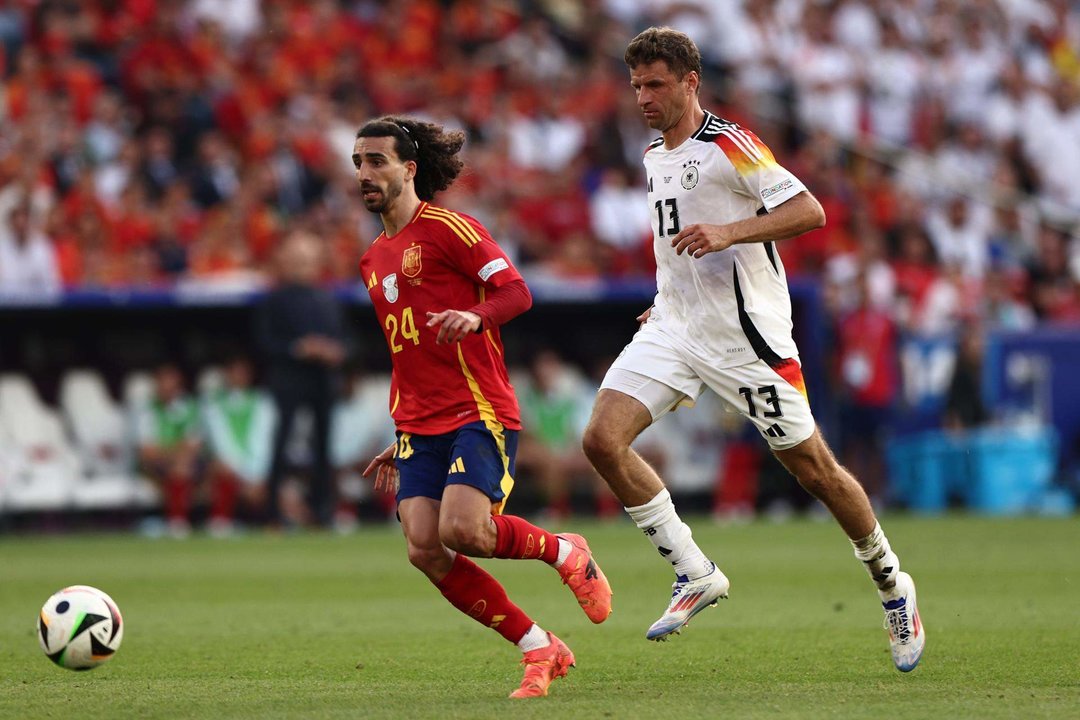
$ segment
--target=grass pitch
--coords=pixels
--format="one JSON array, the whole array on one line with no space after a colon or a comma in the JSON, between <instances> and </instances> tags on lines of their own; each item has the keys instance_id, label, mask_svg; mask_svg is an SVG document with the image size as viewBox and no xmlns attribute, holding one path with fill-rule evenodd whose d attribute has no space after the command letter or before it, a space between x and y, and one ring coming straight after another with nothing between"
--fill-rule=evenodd
<instances>
[{"instance_id":1,"label":"grass pitch","mask_svg":"<svg viewBox=\"0 0 1080 720\"><path fill-rule=\"evenodd\" d=\"M1075 520L918 519L893 517L883 525L916 580L929 643L920 668L905 676L892 668L874 589L835 524L806 522L718 527L703 519L691 520L697 539L732 579L731 599L697 617L683 635L661 645L644 641L644 631L665 605L672 573L630 523L569 523L587 535L615 590L614 615L601 627L590 624L552 570L535 561L483 561L539 624L556 632L575 650L579 665L543 699L512 702L505 697L520 681L517 649L452 609L407 561L397 526L366 529L352 536L258 534L227 540L151 541L132 536L0 537L0 718L497 718L622 718L709 717L1062 718L1080 715L1080 524ZM113 661L89 673L74 673L51 665L38 648L33 622L40 605L56 589L76 582L101 587L117 600L126 621L124 644Z\"/></svg>"}]
</instances>

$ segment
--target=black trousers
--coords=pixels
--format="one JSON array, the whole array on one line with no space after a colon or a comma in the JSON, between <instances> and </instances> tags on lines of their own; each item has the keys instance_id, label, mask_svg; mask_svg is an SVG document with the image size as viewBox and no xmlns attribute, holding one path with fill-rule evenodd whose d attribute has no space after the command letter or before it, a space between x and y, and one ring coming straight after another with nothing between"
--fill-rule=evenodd
<instances>
[{"instance_id":1,"label":"black trousers","mask_svg":"<svg viewBox=\"0 0 1080 720\"><path fill-rule=\"evenodd\" d=\"M309 497L310 508L316 523L325 527L332 525L336 499L335 485L329 458L330 420L334 399L333 384L329 382L272 382L270 389L277 407L278 419L273 442L273 457L268 483L268 517L271 522L278 523L282 521L279 493L287 465L286 446L290 437L297 411L306 407L313 415L313 432L310 437L311 444L312 468Z\"/></svg>"}]
</instances>

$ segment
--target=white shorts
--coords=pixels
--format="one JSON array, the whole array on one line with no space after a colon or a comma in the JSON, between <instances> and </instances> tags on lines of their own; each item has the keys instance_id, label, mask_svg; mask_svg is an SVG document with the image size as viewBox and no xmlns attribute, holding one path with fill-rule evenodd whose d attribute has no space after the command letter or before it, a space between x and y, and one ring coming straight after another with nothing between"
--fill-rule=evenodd
<instances>
[{"instance_id":1,"label":"white shorts","mask_svg":"<svg viewBox=\"0 0 1080 720\"><path fill-rule=\"evenodd\" d=\"M717 368L707 360L676 344L657 331L649 332L646 325L638 332L609 369L600 388L613 389L639 400L651 413L654 421L683 404L692 406L706 387L711 388L731 411L738 412L752 422L774 450L789 449L809 438L817 428L808 401L798 358L781 359L770 364L760 359L748 364L727 368Z\"/></svg>"}]
</instances>

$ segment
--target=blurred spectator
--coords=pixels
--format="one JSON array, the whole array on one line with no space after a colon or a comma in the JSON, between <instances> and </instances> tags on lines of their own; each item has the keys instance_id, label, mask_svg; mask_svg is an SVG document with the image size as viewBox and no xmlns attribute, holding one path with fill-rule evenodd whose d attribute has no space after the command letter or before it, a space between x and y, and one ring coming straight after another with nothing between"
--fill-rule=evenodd
<instances>
[{"instance_id":1,"label":"blurred spectator","mask_svg":"<svg viewBox=\"0 0 1080 720\"><path fill-rule=\"evenodd\" d=\"M632 175L627 168L616 167L605 169L601 175L599 186L590 198L590 213L593 231L599 241L611 251L609 260L605 264L609 272L625 274L629 272L636 274L645 272L647 254L652 250L651 216L647 204L641 202L640 190L629 183Z\"/></svg>"},{"instance_id":2,"label":"blurred spectator","mask_svg":"<svg viewBox=\"0 0 1080 720\"><path fill-rule=\"evenodd\" d=\"M224 385L202 398L202 414L210 456L208 472L212 497L208 530L215 535L229 535L235 526L237 500L241 503L249 520L261 520L266 503L266 481L269 473L275 417L273 404L267 396L253 385L254 372L250 359L243 355L232 355L223 366Z\"/></svg>"},{"instance_id":3,"label":"blurred spectator","mask_svg":"<svg viewBox=\"0 0 1080 720\"><path fill-rule=\"evenodd\" d=\"M167 129L163 127L152 127L146 134L144 140L145 151L142 155L141 172L142 180L145 184L150 197L156 201L160 200L179 175L179 170L175 162L173 138Z\"/></svg>"},{"instance_id":4,"label":"blurred spectator","mask_svg":"<svg viewBox=\"0 0 1080 720\"><path fill-rule=\"evenodd\" d=\"M854 141L859 131L859 99L856 87L859 63L850 50L835 41L831 20L830 6L824 4L808 3L803 8L802 33L792 60L793 77L796 89L798 118L810 130L823 130L844 141Z\"/></svg>"},{"instance_id":5,"label":"blurred spectator","mask_svg":"<svg viewBox=\"0 0 1080 720\"><path fill-rule=\"evenodd\" d=\"M273 523L282 523L279 492L286 468L285 448L298 410L305 407L312 413L310 507L315 522L326 528L332 523L334 508L334 491L329 460L330 417L339 389L339 370L346 356L342 311L334 297L316 285L322 274L325 260L320 239L304 232L295 232L284 241L278 260L279 284L260 303L255 312L255 338L267 367L267 383L277 408L278 423L274 435L272 462L267 488L269 520Z\"/></svg>"},{"instance_id":6,"label":"blurred spectator","mask_svg":"<svg viewBox=\"0 0 1080 720\"><path fill-rule=\"evenodd\" d=\"M914 49L905 42L896 24L888 19L880 19L881 46L867 55L864 67L870 131L883 141L897 145L907 145L911 138L913 129L913 118L923 80L924 66Z\"/></svg>"},{"instance_id":7,"label":"blurred spectator","mask_svg":"<svg viewBox=\"0 0 1080 720\"><path fill-rule=\"evenodd\" d=\"M534 354L529 365L527 379L516 384L521 408L523 426L517 456L517 468L538 480L546 499L544 512L556 518L567 517L572 511L571 497L574 486L585 485L594 502L596 514L602 517L617 514L620 507L600 477L592 468L582 451L580 419L589 412L593 398L580 374L565 362L554 350L544 349Z\"/></svg>"},{"instance_id":8,"label":"blurred spectator","mask_svg":"<svg viewBox=\"0 0 1080 720\"><path fill-rule=\"evenodd\" d=\"M12 299L38 299L55 297L62 288L55 250L50 240L31 224L31 206L29 200L24 199L16 204L8 211L0 224L0 296Z\"/></svg>"},{"instance_id":9,"label":"blurred spectator","mask_svg":"<svg viewBox=\"0 0 1080 720\"><path fill-rule=\"evenodd\" d=\"M147 405L139 410L136 420L136 437L140 470L162 490L168 533L178 538L186 537L191 531L190 517L202 443L198 405L192 396L186 391L184 379L178 367L171 363L164 363L155 369L153 394Z\"/></svg>"},{"instance_id":10,"label":"blurred spectator","mask_svg":"<svg viewBox=\"0 0 1080 720\"><path fill-rule=\"evenodd\" d=\"M862 271L855 280L859 297L856 309L840 318L837 330L837 351L842 398L841 427L843 463L864 483L868 495L875 500L884 500L884 468L882 462L882 451L891 410L898 393L897 336L893 321L885 310L873 305L868 276Z\"/></svg>"},{"instance_id":11,"label":"blurred spectator","mask_svg":"<svg viewBox=\"0 0 1080 720\"><path fill-rule=\"evenodd\" d=\"M965 196L957 195L948 199L942 209L935 208L929 211L926 221L926 228L938 256L944 265L956 267L966 276L980 279L985 272L989 259L989 234L991 230L991 214L985 205L975 204Z\"/></svg>"},{"instance_id":12,"label":"blurred spectator","mask_svg":"<svg viewBox=\"0 0 1080 720\"><path fill-rule=\"evenodd\" d=\"M1039 229L1036 252L1028 267L1030 282L1029 298L1036 316L1043 321L1051 320L1056 321L1080 320L1080 296L1077 292L1077 279L1080 275L1070 263L1069 239L1063 232L1048 224L1043 224Z\"/></svg>"},{"instance_id":13,"label":"blurred spectator","mask_svg":"<svg viewBox=\"0 0 1080 720\"><path fill-rule=\"evenodd\" d=\"M989 421L989 413L982 397L982 369L983 347L982 331L976 323L967 323L962 327L958 343L956 359L945 402L943 425L946 429L959 430L977 428Z\"/></svg>"},{"instance_id":14,"label":"blurred spectator","mask_svg":"<svg viewBox=\"0 0 1080 720\"><path fill-rule=\"evenodd\" d=\"M221 137L212 133L204 136L199 143L197 163L192 173L191 183L193 199L204 209L226 201L237 192L239 181L235 158Z\"/></svg>"},{"instance_id":15,"label":"blurred spectator","mask_svg":"<svg viewBox=\"0 0 1080 720\"><path fill-rule=\"evenodd\" d=\"M940 267L932 244L921 225L907 222L898 229L898 249L892 263L897 292L894 316L903 329L917 332L927 332L933 324L932 316L933 306L931 299L936 286L943 282Z\"/></svg>"}]
</instances>

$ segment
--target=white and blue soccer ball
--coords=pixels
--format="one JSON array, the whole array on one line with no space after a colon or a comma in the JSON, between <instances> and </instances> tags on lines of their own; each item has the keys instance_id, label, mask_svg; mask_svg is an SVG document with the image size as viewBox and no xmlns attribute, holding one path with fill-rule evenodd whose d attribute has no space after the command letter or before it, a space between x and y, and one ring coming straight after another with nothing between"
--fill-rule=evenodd
<instances>
[{"instance_id":1,"label":"white and blue soccer ball","mask_svg":"<svg viewBox=\"0 0 1080 720\"><path fill-rule=\"evenodd\" d=\"M119 647L123 637L123 621L118 607L109 595L91 586L75 585L59 590L46 601L39 614L38 623L39 642L47 657L61 667L73 670L89 670L111 659Z\"/></svg>"}]
</instances>

